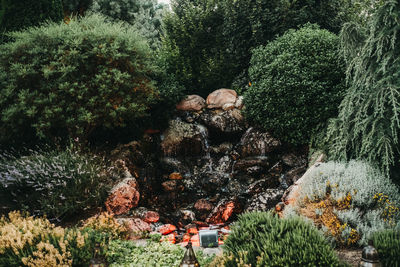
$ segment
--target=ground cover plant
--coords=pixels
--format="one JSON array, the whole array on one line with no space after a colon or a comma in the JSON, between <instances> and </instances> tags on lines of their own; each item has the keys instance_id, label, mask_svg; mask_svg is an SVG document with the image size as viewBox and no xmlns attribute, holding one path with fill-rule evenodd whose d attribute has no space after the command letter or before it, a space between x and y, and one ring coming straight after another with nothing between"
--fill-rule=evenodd
<instances>
[{"instance_id":1,"label":"ground cover plant","mask_svg":"<svg viewBox=\"0 0 400 267\"><path fill-rule=\"evenodd\" d=\"M25 210L30 212L35 215L46 215L48 219L57 220L61 220L76 214L102 205L107 195L114 174L103 159L94 155L82 153L69 147L66 151L56 151L52 150L48 151L41 150L29 151L25 155L19 156L4 151L0 153L0 197L2 200L2 207L11 210Z\"/></svg>"},{"instance_id":2,"label":"ground cover plant","mask_svg":"<svg viewBox=\"0 0 400 267\"><path fill-rule=\"evenodd\" d=\"M85 143L93 132L101 128L109 129L130 127L131 132L140 131L142 122L149 117L150 105L158 100L158 92L151 77L155 70L151 57L151 53L145 41L139 37L135 30L120 23L107 22L105 18L99 15L95 14L78 19L72 20L68 23L49 23L37 28L31 28L25 31L13 33L15 41L0 46L0 142L17 143L34 137L53 141L59 137L75 139L79 138L80 142Z\"/></svg>"},{"instance_id":3,"label":"ground cover plant","mask_svg":"<svg viewBox=\"0 0 400 267\"><path fill-rule=\"evenodd\" d=\"M311 225L300 218L281 219L271 213L260 212L242 214L232 228L232 232L226 241L224 246L225 256L216 259L215 266L289 266L295 265L310 266L342 266L334 251L319 231Z\"/></svg>"},{"instance_id":4,"label":"ground cover plant","mask_svg":"<svg viewBox=\"0 0 400 267\"><path fill-rule=\"evenodd\" d=\"M337 106L340 102L345 91L344 74L344 66L339 57L339 40L336 35L325 30L320 29L315 25L308 25L296 31L292 30L266 45L253 50L253 54L250 65L249 72L252 84L243 95L246 108L246 115L248 119L264 128L282 140L295 145L307 144L314 128L337 114Z\"/></svg>"},{"instance_id":5,"label":"ground cover plant","mask_svg":"<svg viewBox=\"0 0 400 267\"><path fill-rule=\"evenodd\" d=\"M299 197L299 208L296 212L314 220L315 224L336 240L338 245L347 246L361 246L366 245L374 232L386 229L392 229L400 226L400 195L398 187L377 170L366 163L354 161L348 163L340 163L330 162L322 164L311 172L307 178L302 184Z\"/></svg>"}]
</instances>

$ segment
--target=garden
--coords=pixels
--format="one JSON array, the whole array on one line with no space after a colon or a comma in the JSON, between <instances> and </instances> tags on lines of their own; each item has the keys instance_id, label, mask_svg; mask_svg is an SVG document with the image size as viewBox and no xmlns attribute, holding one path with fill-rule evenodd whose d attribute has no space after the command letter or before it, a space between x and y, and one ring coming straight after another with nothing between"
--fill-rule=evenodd
<instances>
[{"instance_id":1,"label":"garden","mask_svg":"<svg viewBox=\"0 0 400 267\"><path fill-rule=\"evenodd\" d=\"M180 266L193 249L199 265L203 267L264 266L358 266L359 262L368 260L362 250L374 247L381 266L400 266L400 4L397 0L269 0L174 0L168 1L148 0L1 0L0 5L0 266ZM205 244L204 233L215 235L214 243Z\"/></svg>"}]
</instances>

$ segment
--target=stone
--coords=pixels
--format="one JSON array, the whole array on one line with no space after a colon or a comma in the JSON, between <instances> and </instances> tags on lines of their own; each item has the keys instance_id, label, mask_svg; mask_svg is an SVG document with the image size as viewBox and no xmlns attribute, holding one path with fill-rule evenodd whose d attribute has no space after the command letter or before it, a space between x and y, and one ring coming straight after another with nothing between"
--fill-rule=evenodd
<instances>
[{"instance_id":1,"label":"stone","mask_svg":"<svg viewBox=\"0 0 400 267\"><path fill-rule=\"evenodd\" d=\"M255 195L249 200L245 209L246 212L261 211L267 211L272 208L275 208L276 204L280 203L282 197L284 193L284 190L280 189L266 189L266 191Z\"/></svg>"},{"instance_id":2,"label":"stone","mask_svg":"<svg viewBox=\"0 0 400 267\"><path fill-rule=\"evenodd\" d=\"M227 103L223 105L222 108L224 111L231 110L235 109L235 104L233 103Z\"/></svg>"},{"instance_id":3,"label":"stone","mask_svg":"<svg viewBox=\"0 0 400 267\"><path fill-rule=\"evenodd\" d=\"M210 212L214 207L212 203L205 199L198 199L194 205L194 208L198 211L204 212L202 211Z\"/></svg>"},{"instance_id":4,"label":"stone","mask_svg":"<svg viewBox=\"0 0 400 267\"><path fill-rule=\"evenodd\" d=\"M292 167L297 167L306 165L307 164L307 160L304 157L298 156L293 153L288 153L281 156L281 158L282 162L289 167L294 168Z\"/></svg>"},{"instance_id":5,"label":"stone","mask_svg":"<svg viewBox=\"0 0 400 267\"><path fill-rule=\"evenodd\" d=\"M138 185L135 178L131 177L132 178L126 178L115 186L111 191L111 193L107 199L105 204L107 211L116 215L126 214L129 210L138 205L140 199L140 195Z\"/></svg>"},{"instance_id":6,"label":"stone","mask_svg":"<svg viewBox=\"0 0 400 267\"><path fill-rule=\"evenodd\" d=\"M150 224L138 218L120 218L116 220L128 229L129 235L129 239L134 240L140 239L140 238L144 237L147 233L151 232L151 229Z\"/></svg>"},{"instance_id":7,"label":"stone","mask_svg":"<svg viewBox=\"0 0 400 267\"><path fill-rule=\"evenodd\" d=\"M254 166L261 167L264 169L270 166L270 158L266 156L259 156L257 157L250 157L238 160L235 164L234 166L234 170L237 171L243 171L247 172L249 168L254 167Z\"/></svg>"},{"instance_id":8,"label":"stone","mask_svg":"<svg viewBox=\"0 0 400 267\"><path fill-rule=\"evenodd\" d=\"M182 175L180 173L176 172L173 173L172 172L169 176L169 179L174 180L179 180L183 179Z\"/></svg>"},{"instance_id":9,"label":"stone","mask_svg":"<svg viewBox=\"0 0 400 267\"><path fill-rule=\"evenodd\" d=\"M272 176L273 175L268 175L266 178L258 180L249 185L247 189L246 193L250 195L253 195L261 193L267 188L275 187L279 186L279 182L278 177Z\"/></svg>"},{"instance_id":10,"label":"stone","mask_svg":"<svg viewBox=\"0 0 400 267\"><path fill-rule=\"evenodd\" d=\"M168 157L172 156L177 157L196 156L201 156L205 155L208 148L207 143L208 131L204 126L197 124L191 124L183 121L179 119L171 120L169 127L163 134L163 139L161 143L161 148L165 156Z\"/></svg>"},{"instance_id":11,"label":"stone","mask_svg":"<svg viewBox=\"0 0 400 267\"><path fill-rule=\"evenodd\" d=\"M233 148L233 147L232 143L226 142L220 144L219 145L213 146L210 147L211 152L215 154L228 154Z\"/></svg>"},{"instance_id":12,"label":"stone","mask_svg":"<svg viewBox=\"0 0 400 267\"><path fill-rule=\"evenodd\" d=\"M143 218L144 221L148 223L155 223L159 221L160 217L158 213L154 211L150 211L146 212Z\"/></svg>"},{"instance_id":13,"label":"stone","mask_svg":"<svg viewBox=\"0 0 400 267\"><path fill-rule=\"evenodd\" d=\"M209 111L202 113L199 120L211 130L215 132L224 133L240 133L244 131L246 127L246 124L243 116L240 110L236 109L232 109L234 110L229 110L220 112L216 111Z\"/></svg>"},{"instance_id":14,"label":"stone","mask_svg":"<svg viewBox=\"0 0 400 267\"><path fill-rule=\"evenodd\" d=\"M196 220L195 215L196 214L192 211L188 210L181 210L181 217L184 221L188 222L192 222L192 221Z\"/></svg>"},{"instance_id":15,"label":"stone","mask_svg":"<svg viewBox=\"0 0 400 267\"><path fill-rule=\"evenodd\" d=\"M243 96L239 96L236 101L235 104L235 108L240 109L242 109L244 105L244 103Z\"/></svg>"},{"instance_id":16,"label":"stone","mask_svg":"<svg viewBox=\"0 0 400 267\"><path fill-rule=\"evenodd\" d=\"M174 244L176 243L176 233L172 233L167 235L162 237L161 240L163 242L168 242Z\"/></svg>"},{"instance_id":17,"label":"stone","mask_svg":"<svg viewBox=\"0 0 400 267\"><path fill-rule=\"evenodd\" d=\"M200 97L202 96L194 95L189 95L176 105L176 109L182 111L199 111L203 109L206 105L204 98Z\"/></svg>"},{"instance_id":18,"label":"stone","mask_svg":"<svg viewBox=\"0 0 400 267\"><path fill-rule=\"evenodd\" d=\"M206 102L207 104L207 108L222 108L224 104L230 103L234 104L236 102L237 94L234 90L228 89L219 89L215 91L208 95Z\"/></svg>"},{"instance_id":19,"label":"stone","mask_svg":"<svg viewBox=\"0 0 400 267\"><path fill-rule=\"evenodd\" d=\"M294 168L288 171L283 177L281 181L281 182L283 185L282 186L286 188L290 186L300 179L307 169L306 165L300 167Z\"/></svg>"},{"instance_id":20,"label":"stone","mask_svg":"<svg viewBox=\"0 0 400 267\"><path fill-rule=\"evenodd\" d=\"M178 181L178 180L170 180L166 181L161 184L164 191L169 192L174 192L183 191L184 189L183 185L179 184Z\"/></svg>"},{"instance_id":21,"label":"stone","mask_svg":"<svg viewBox=\"0 0 400 267\"><path fill-rule=\"evenodd\" d=\"M239 143L235 149L238 152L242 158L246 157L255 156L264 156L268 154L277 150L281 146L281 142L277 139L273 137L267 132L263 132L255 128L250 127L243 135Z\"/></svg>"},{"instance_id":22,"label":"stone","mask_svg":"<svg viewBox=\"0 0 400 267\"><path fill-rule=\"evenodd\" d=\"M171 233L177 230L177 229L174 225L170 224L166 224L159 227L158 232L162 234L162 235L166 235Z\"/></svg>"},{"instance_id":23,"label":"stone","mask_svg":"<svg viewBox=\"0 0 400 267\"><path fill-rule=\"evenodd\" d=\"M206 221L208 223L213 224L217 224L226 223L232 216L237 208L238 203L236 201L232 200L222 200L214 209L209 216Z\"/></svg>"}]
</instances>

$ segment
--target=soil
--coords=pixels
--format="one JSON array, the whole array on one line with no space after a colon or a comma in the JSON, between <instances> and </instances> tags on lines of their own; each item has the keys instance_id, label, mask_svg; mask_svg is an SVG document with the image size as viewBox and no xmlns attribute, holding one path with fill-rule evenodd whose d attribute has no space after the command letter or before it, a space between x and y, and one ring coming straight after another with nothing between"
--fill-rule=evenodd
<instances>
[{"instance_id":1,"label":"soil","mask_svg":"<svg viewBox=\"0 0 400 267\"><path fill-rule=\"evenodd\" d=\"M359 263L361 259L362 249L337 249L336 251L338 255L341 260L347 263L351 266L355 266L353 267L359 266Z\"/></svg>"}]
</instances>

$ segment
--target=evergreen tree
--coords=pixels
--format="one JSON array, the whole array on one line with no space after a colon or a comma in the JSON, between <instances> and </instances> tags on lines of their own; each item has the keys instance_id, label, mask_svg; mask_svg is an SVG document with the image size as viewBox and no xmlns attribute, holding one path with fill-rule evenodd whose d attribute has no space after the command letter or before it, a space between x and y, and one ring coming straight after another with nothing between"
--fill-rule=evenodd
<instances>
[{"instance_id":1,"label":"evergreen tree","mask_svg":"<svg viewBox=\"0 0 400 267\"><path fill-rule=\"evenodd\" d=\"M205 97L212 91L219 88L229 86L231 81L229 80L230 74L228 70L224 64L224 60L221 56L225 46L222 37L223 14L218 1L214 0L176 0L172 2L172 12L167 15L164 19L163 53L167 66L167 71L175 76L180 83L187 89L187 93L192 93L199 94Z\"/></svg>"},{"instance_id":2,"label":"evergreen tree","mask_svg":"<svg viewBox=\"0 0 400 267\"><path fill-rule=\"evenodd\" d=\"M61 0L39 0L35 1L27 0L0 0L0 34L5 32L18 30L32 26L35 26L47 20L60 21L63 19L62 4Z\"/></svg>"},{"instance_id":3,"label":"evergreen tree","mask_svg":"<svg viewBox=\"0 0 400 267\"><path fill-rule=\"evenodd\" d=\"M118 20L124 21L136 27L142 35L148 40L150 45L154 48L158 47L160 43L161 29L161 25L162 17L167 5L158 4L156 0L94 0L90 8L90 11L102 13L115 21Z\"/></svg>"},{"instance_id":4,"label":"evergreen tree","mask_svg":"<svg viewBox=\"0 0 400 267\"><path fill-rule=\"evenodd\" d=\"M340 107L340 112L338 118L332 122L328 131L328 138L332 141L331 152L334 158L347 160L351 158L361 158L378 165L388 175L391 166L398 164L399 146L400 112L400 2L396 0L386 0L370 18L367 30L363 29L354 25L346 25L341 33L342 49L347 57L347 76L350 87Z\"/></svg>"}]
</instances>

